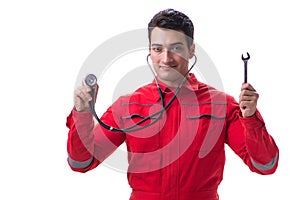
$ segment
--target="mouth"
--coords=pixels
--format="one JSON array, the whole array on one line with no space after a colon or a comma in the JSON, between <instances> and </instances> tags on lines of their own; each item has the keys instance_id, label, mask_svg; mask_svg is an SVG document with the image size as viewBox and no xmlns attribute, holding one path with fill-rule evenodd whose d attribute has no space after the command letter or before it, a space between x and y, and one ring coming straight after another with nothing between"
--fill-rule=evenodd
<instances>
[{"instance_id":1,"label":"mouth","mask_svg":"<svg viewBox=\"0 0 300 200\"><path fill-rule=\"evenodd\" d=\"M160 69L168 71L169 70L176 68L175 64L174 66L164 65L160 65L159 67Z\"/></svg>"}]
</instances>

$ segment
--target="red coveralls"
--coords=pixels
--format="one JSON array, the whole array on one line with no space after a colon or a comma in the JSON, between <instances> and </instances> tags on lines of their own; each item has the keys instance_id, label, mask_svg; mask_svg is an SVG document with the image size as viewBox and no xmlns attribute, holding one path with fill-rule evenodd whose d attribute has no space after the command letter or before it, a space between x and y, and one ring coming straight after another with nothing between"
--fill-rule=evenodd
<instances>
[{"instance_id":1,"label":"red coveralls","mask_svg":"<svg viewBox=\"0 0 300 200\"><path fill-rule=\"evenodd\" d=\"M183 86L171 106L165 110L162 116L157 115L138 126L144 126L156 120L157 122L142 130L128 133L118 133L107 130L98 125L94 126L93 117L90 112L77 112L73 110L67 119L67 125L69 129L67 148L69 157L68 162L73 171L86 172L96 167L125 141L128 149L128 181L132 189L131 200L218 200L218 186L222 180L225 161L225 152L224 147L225 143L249 166L250 170L262 174L273 174L278 166L279 151L272 137L268 134L263 120L258 111L252 117L246 118L241 117L240 109L238 103L230 96L198 81L192 73L190 78ZM105 112L101 118L105 123L114 127L125 128L156 112L161 109L161 102L155 81L136 90L133 94L121 97ZM160 83L163 93L165 103L167 104L174 94L172 90Z\"/></svg>"}]
</instances>

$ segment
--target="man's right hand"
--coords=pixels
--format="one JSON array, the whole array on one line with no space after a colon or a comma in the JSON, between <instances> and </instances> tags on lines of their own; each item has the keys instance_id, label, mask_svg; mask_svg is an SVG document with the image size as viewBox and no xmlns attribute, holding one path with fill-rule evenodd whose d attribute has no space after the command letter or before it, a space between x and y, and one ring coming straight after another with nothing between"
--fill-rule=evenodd
<instances>
[{"instance_id":1,"label":"man's right hand","mask_svg":"<svg viewBox=\"0 0 300 200\"><path fill-rule=\"evenodd\" d=\"M91 93L92 89L87 85L86 85L83 80L82 85L75 89L74 94L74 102L75 110L79 112L85 112L90 111L89 102L93 100L92 99ZM96 102L96 99L98 91L98 86L96 83L95 88L95 94L94 98Z\"/></svg>"}]
</instances>

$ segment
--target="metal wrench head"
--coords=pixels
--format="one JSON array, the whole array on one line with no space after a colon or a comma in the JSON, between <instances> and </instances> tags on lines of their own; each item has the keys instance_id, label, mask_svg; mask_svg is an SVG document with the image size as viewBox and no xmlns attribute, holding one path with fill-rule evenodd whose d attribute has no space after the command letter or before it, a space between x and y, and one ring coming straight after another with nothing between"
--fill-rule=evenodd
<instances>
[{"instance_id":1,"label":"metal wrench head","mask_svg":"<svg viewBox=\"0 0 300 200\"><path fill-rule=\"evenodd\" d=\"M246 61L250 59L250 56L248 52L247 53L247 57L245 58L242 53L241 59L244 61Z\"/></svg>"}]
</instances>

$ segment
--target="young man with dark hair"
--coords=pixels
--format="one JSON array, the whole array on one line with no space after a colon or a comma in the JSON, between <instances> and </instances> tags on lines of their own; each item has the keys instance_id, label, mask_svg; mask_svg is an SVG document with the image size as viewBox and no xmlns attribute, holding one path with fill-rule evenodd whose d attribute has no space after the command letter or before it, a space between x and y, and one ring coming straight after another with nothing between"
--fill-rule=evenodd
<instances>
[{"instance_id":1,"label":"young man with dark hair","mask_svg":"<svg viewBox=\"0 0 300 200\"><path fill-rule=\"evenodd\" d=\"M194 29L192 21L185 14L172 9L166 9L156 14L148 24L149 42L149 53L156 76L153 82L141 87L129 95L122 96L102 115L101 120L112 127L116 127L122 130L138 123L138 129L134 132L115 132L102 127L98 124L94 126L93 116L90 110L89 103L92 99L90 87L84 84L75 89L74 96L74 107L67 120L69 130L67 151L69 155L68 162L73 171L86 172L95 168L120 146L124 142L126 142L128 153L128 181L132 189L130 200L219 200L217 189L222 180L225 161L225 152L224 148L226 144L237 154L252 171L261 174L273 174L278 166L279 151L272 137L268 134L264 121L257 108L258 94L250 84L243 82L238 104L231 95L219 91L212 87L198 81L194 75L189 70L189 60L194 58L195 46L193 39Z\"/></svg>"}]
</instances>

